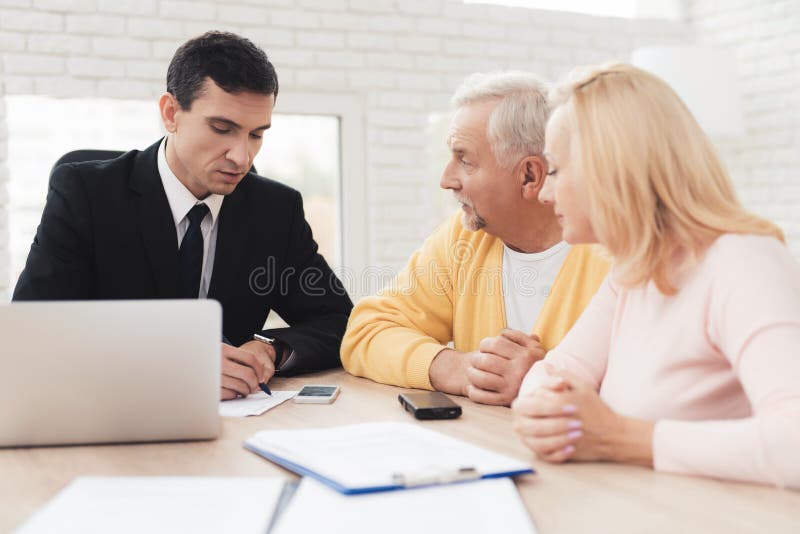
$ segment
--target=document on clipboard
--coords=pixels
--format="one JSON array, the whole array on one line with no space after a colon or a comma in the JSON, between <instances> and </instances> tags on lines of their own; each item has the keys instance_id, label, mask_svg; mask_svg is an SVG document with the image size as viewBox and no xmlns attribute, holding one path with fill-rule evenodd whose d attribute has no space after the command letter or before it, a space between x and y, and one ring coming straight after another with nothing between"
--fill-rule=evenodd
<instances>
[{"instance_id":1,"label":"document on clipboard","mask_svg":"<svg viewBox=\"0 0 800 534\"><path fill-rule=\"evenodd\" d=\"M527 463L410 423L379 422L318 429L286 430L267 430L259 432L246 440L244 447L298 474L314 478L345 494L358 494L444 484L472 480L513 476L534 473Z\"/></svg>"}]
</instances>

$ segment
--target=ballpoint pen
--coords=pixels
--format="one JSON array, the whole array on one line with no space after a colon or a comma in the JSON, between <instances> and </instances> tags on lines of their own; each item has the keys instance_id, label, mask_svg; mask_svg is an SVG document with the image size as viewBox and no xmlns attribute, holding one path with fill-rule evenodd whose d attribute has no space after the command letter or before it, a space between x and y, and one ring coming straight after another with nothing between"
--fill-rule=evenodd
<instances>
[{"instance_id":1,"label":"ballpoint pen","mask_svg":"<svg viewBox=\"0 0 800 534\"><path fill-rule=\"evenodd\" d=\"M274 347L275 343L275 339L257 334L253 334L253 339L266 343ZM272 395L270 388L264 383L259 383L259 388L265 393L271 397Z\"/></svg>"}]
</instances>

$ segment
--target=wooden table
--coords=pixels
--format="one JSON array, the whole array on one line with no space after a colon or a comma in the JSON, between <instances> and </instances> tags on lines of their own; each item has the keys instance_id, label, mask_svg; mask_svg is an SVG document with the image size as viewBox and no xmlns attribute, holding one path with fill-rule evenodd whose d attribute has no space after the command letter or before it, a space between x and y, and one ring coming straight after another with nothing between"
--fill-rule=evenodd
<instances>
[{"instance_id":1,"label":"wooden table","mask_svg":"<svg viewBox=\"0 0 800 534\"><path fill-rule=\"evenodd\" d=\"M644 468L607 464L579 464L551 465L535 460L512 432L510 409L475 404L463 398L457 400L465 411L458 420L417 422L430 428L520 459L530 459L539 474L520 477L516 484L539 533L624 532L681 534L688 532L706 533L717 532L800 533L800 492L785 491L759 486L661 474ZM342 393L333 405L299 405L288 402L259 417L224 419L219 440L199 442L9 449L0 450L0 533L17 526L77 475L180 475L295 476L242 448L243 439L262 429L321 427L372 421L414 421L397 403L397 394L403 390L347 375L339 370L293 378L273 380L270 385L279 390L299 389L304 383L333 383L342 386Z\"/></svg>"}]
</instances>

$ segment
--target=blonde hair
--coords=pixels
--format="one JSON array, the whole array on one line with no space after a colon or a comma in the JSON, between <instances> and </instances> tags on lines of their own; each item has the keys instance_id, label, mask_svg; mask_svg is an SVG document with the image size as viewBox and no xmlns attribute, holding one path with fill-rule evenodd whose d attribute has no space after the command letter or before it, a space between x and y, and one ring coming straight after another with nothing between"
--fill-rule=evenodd
<instances>
[{"instance_id":1,"label":"blonde hair","mask_svg":"<svg viewBox=\"0 0 800 534\"><path fill-rule=\"evenodd\" d=\"M504 168L510 168L525 157L542 154L544 147L545 128L550 112L550 108L547 98L548 86L536 76L527 72L510 71L506 72L475 73L467 77L451 99L452 106L459 107L474 103L495 99L500 101L490 115L487 127L487 136L493 153L498 164Z\"/></svg>"},{"instance_id":2,"label":"blonde hair","mask_svg":"<svg viewBox=\"0 0 800 534\"><path fill-rule=\"evenodd\" d=\"M613 256L616 275L622 284L634 286L652 281L663 294L674 294L673 278L676 258L696 262L717 237L726 233L770 235L783 241L783 233L776 225L745 210L737 198L731 181L710 141L680 98L662 79L627 64L610 64L572 72L565 82L550 92L552 106L562 106L569 130L571 162L586 184L589 200L589 215L595 235Z\"/></svg>"}]
</instances>

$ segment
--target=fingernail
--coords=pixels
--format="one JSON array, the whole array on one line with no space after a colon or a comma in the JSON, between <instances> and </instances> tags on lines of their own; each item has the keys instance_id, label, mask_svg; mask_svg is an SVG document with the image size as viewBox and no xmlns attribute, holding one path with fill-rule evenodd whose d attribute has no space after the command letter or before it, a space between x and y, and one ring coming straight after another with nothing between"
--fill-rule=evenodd
<instances>
[{"instance_id":1,"label":"fingernail","mask_svg":"<svg viewBox=\"0 0 800 534\"><path fill-rule=\"evenodd\" d=\"M583 435L583 432L580 430L576 430L569 432L567 436L571 440L577 439Z\"/></svg>"},{"instance_id":2,"label":"fingernail","mask_svg":"<svg viewBox=\"0 0 800 534\"><path fill-rule=\"evenodd\" d=\"M577 411L577 407L573 404L567 404L562 407L562 411L565 413L574 413Z\"/></svg>"},{"instance_id":3,"label":"fingernail","mask_svg":"<svg viewBox=\"0 0 800 534\"><path fill-rule=\"evenodd\" d=\"M568 428L573 429L581 428L582 426L582 421L580 420L572 420L568 422Z\"/></svg>"},{"instance_id":4,"label":"fingernail","mask_svg":"<svg viewBox=\"0 0 800 534\"><path fill-rule=\"evenodd\" d=\"M571 454L575 451L575 447L571 445L569 445L562 449L562 452L565 454Z\"/></svg>"}]
</instances>

